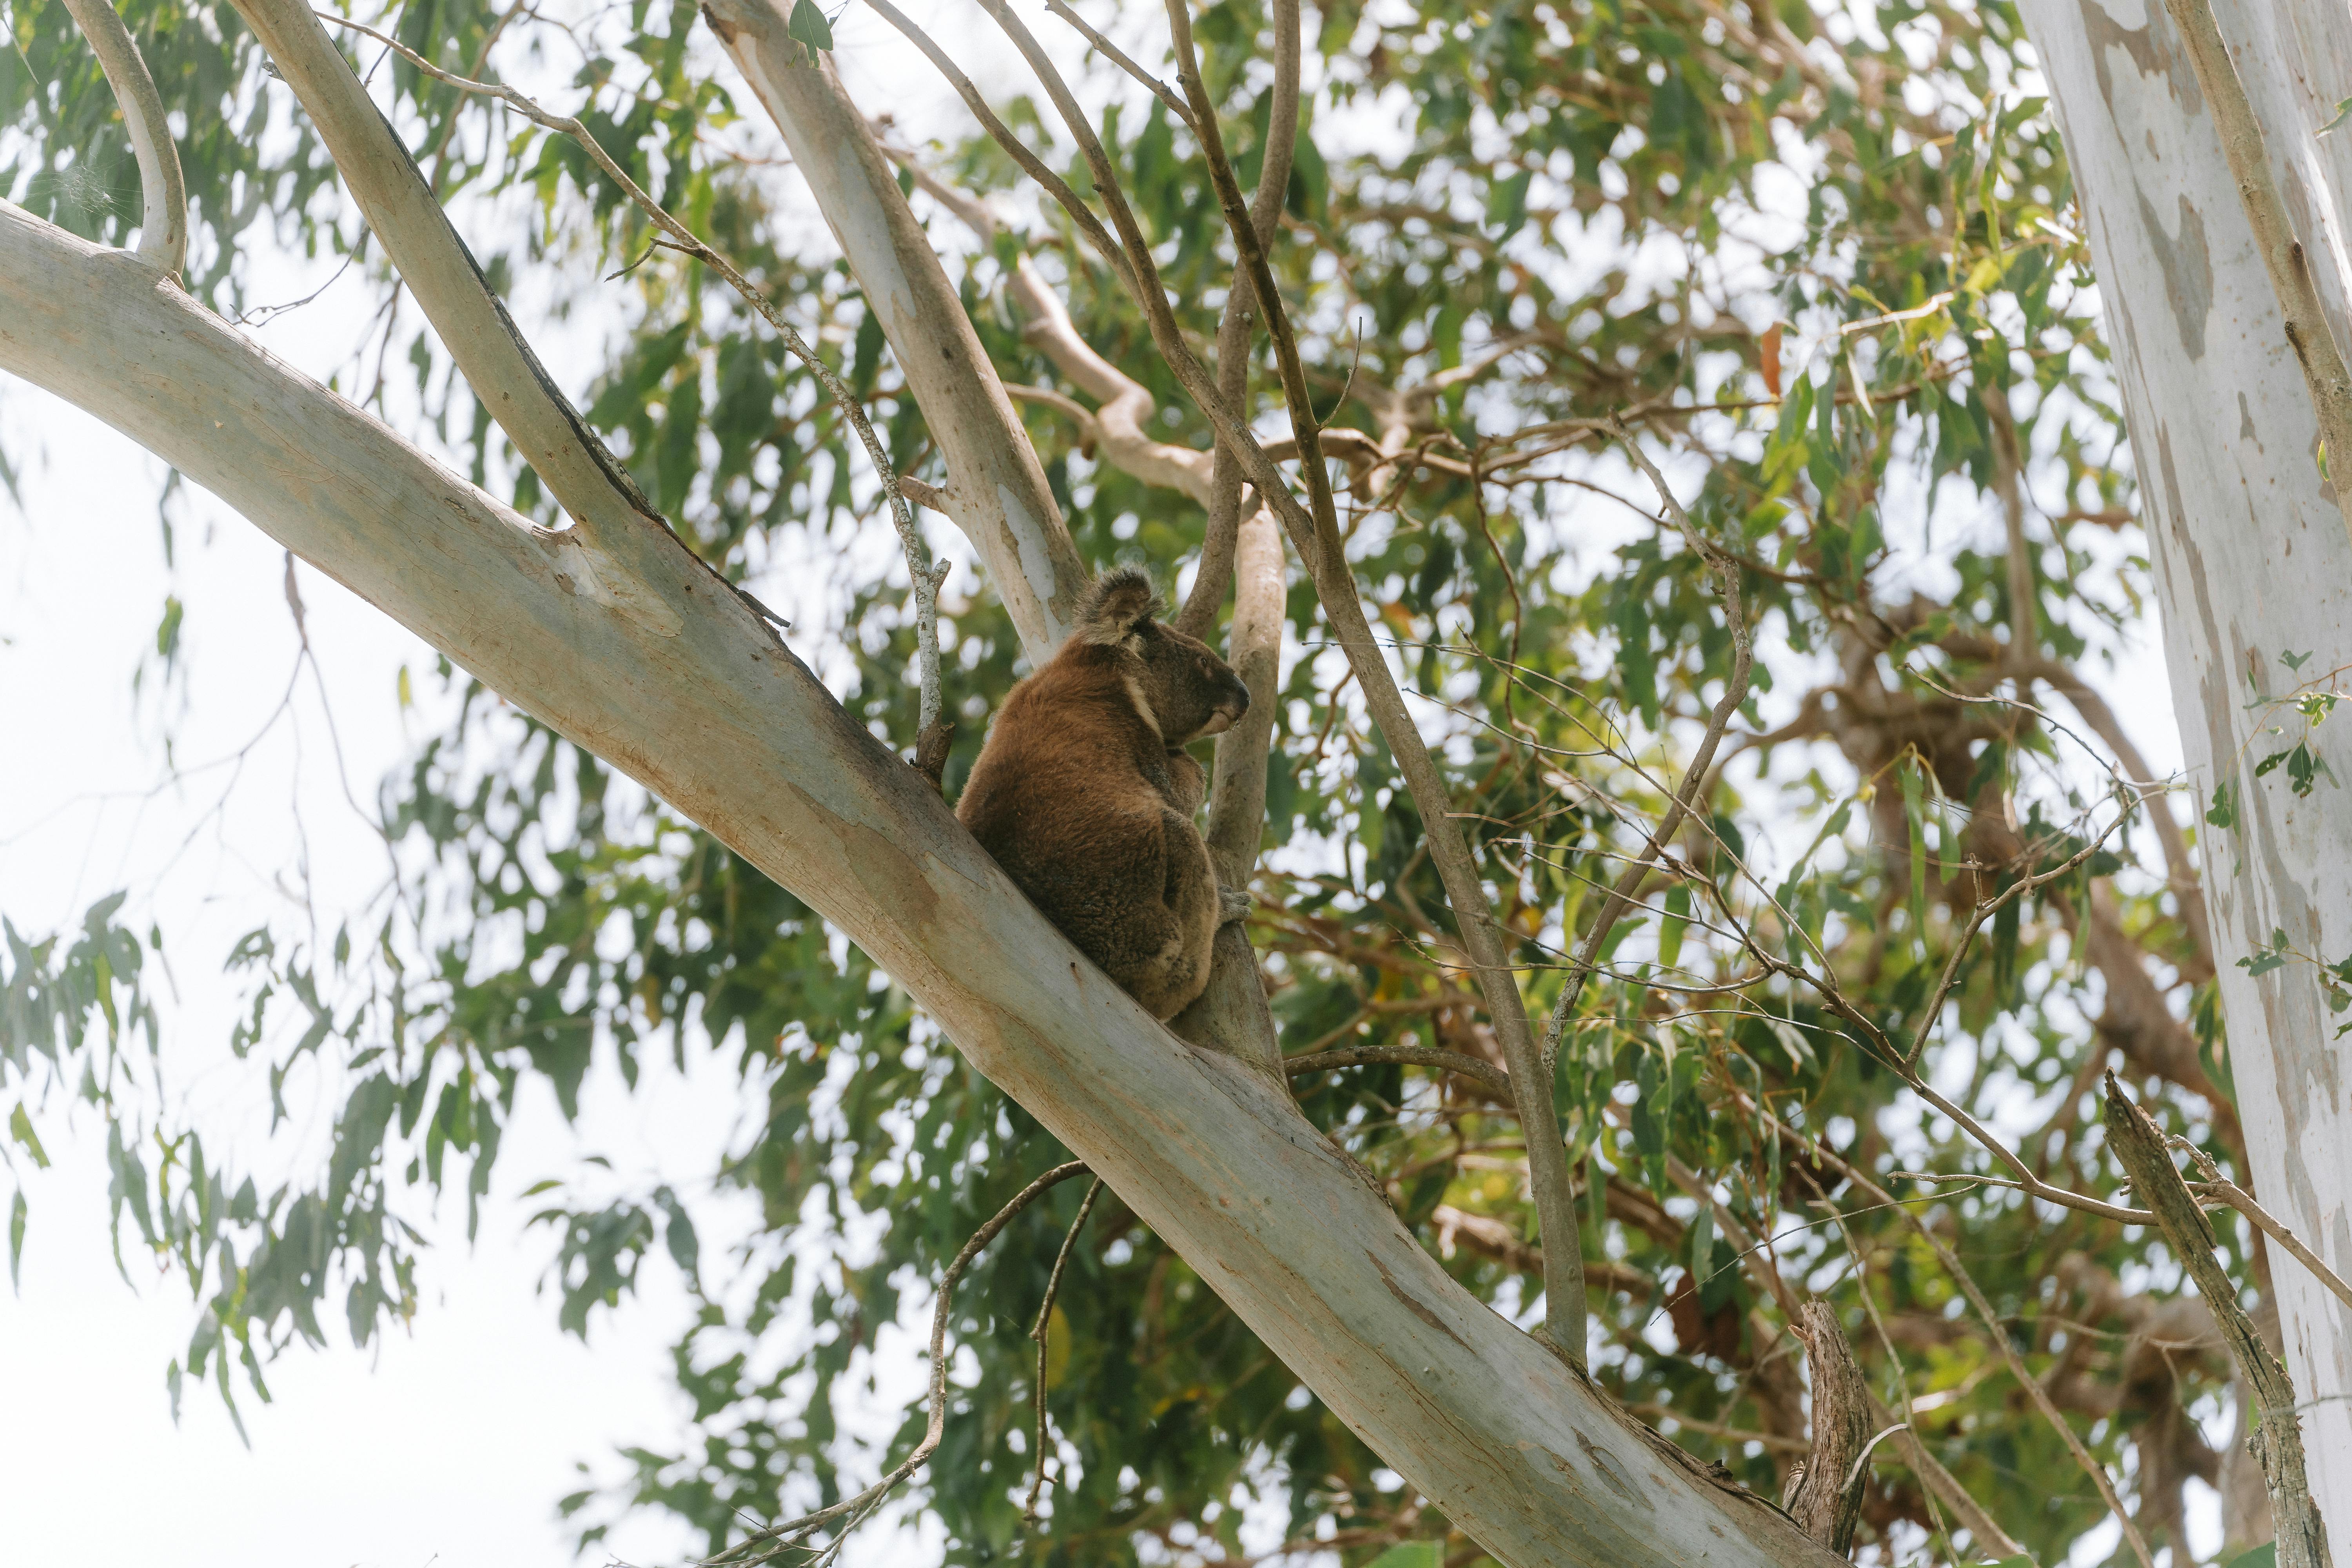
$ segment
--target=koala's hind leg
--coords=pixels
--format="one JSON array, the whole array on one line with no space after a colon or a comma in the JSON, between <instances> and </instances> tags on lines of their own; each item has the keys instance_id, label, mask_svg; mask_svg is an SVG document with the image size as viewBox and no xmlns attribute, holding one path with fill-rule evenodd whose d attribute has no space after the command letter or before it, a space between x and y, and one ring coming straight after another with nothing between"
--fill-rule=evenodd
<instances>
[{"instance_id":1,"label":"koala's hind leg","mask_svg":"<svg viewBox=\"0 0 2352 1568\"><path fill-rule=\"evenodd\" d=\"M1164 878L1161 898L1166 916L1165 935L1159 950L1145 959L1132 977L1120 977L1131 994L1159 1018L1171 1017L1196 998L1207 984L1213 941L1223 916L1223 901L1205 843L1190 821L1171 810L1162 813Z\"/></svg>"}]
</instances>

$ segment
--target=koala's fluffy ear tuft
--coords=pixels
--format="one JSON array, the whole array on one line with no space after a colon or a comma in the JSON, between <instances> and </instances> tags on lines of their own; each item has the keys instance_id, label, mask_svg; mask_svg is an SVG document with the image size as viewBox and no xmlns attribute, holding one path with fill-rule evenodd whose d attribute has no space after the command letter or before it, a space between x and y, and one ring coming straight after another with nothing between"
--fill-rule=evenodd
<instances>
[{"instance_id":1,"label":"koala's fluffy ear tuft","mask_svg":"<svg viewBox=\"0 0 2352 1568\"><path fill-rule=\"evenodd\" d=\"M1096 580L1082 605L1076 635L1088 642L1103 646L1116 646L1152 619L1159 607L1159 598L1149 575L1140 566L1129 565L1109 570Z\"/></svg>"}]
</instances>

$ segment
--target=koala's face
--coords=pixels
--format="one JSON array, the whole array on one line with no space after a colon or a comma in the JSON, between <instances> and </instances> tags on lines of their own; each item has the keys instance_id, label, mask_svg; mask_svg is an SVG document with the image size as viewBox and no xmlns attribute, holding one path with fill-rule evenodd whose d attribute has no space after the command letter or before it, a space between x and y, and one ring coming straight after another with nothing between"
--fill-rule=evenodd
<instances>
[{"instance_id":1,"label":"koala's face","mask_svg":"<svg viewBox=\"0 0 2352 1568\"><path fill-rule=\"evenodd\" d=\"M1248 689L1234 671L1201 641L1168 626L1156 619L1157 597L1146 574L1136 568L1120 568L1098 580L1083 608L1076 635L1089 644L1116 650L1130 689L1171 747L1224 731L1247 711Z\"/></svg>"},{"instance_id":2,"label":"koala's face","mask_svg":"<svg viewBox=\"0 0 2352 1568\"><path fill-rule=\"evenodd\" d=\"M1136 627L1128 645L1141 663L1142 670L1136 679L1168 745L1175 746L1227 730L1246 712L1250 700L1247 688L1236 673L1202 642L1152 619Z\"/></svg>"}]
</instances>

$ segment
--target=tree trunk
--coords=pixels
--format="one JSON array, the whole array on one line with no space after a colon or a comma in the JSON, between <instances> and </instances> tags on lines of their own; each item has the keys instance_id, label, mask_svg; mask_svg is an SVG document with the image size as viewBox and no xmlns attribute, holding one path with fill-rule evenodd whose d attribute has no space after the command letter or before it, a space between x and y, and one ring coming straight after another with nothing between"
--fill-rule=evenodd
<instances>
[{"instance_id":1,"label":"tree trunk","mask_svg":"<svg viewBox=\"0 0 2352 1568\"><path fill-rule=\"evenodd\" d=\"M2254 777L2257 763L2305 738L2305 718L2279 700L2308 681L2342 690L2352 658L2352 542L2315 458L2317 419L2204 98L2164 9L2137 0L2026 0L2021 10L2049 79L2098 272L2154 558L2175 702L2200 812L2204 874L2236 1095L2257 1191L2266 1205L2339 1271L2352 1265L2352 1058L2315 964L2352 957L2352 731L2341 717L2308 736L2325 768L2309 795L2296 795L2285 769ZM2315 135L2352 89L2352 17L2339 2L2218 0L2216 16L2263 130L2272 168L2340 344L2347 278L2341 199L2352 173L2352 137ZM2314 1395L2352 1391L2352 1314L2282 1250L2269 1254L2294 1382ZM2332 1397L2303 1410L2315 1496L2339 1535L2352 1514L2352 1404ZM2281 936L2296 955L2256 976L2241 963ZM2352 454L2329 454L2341 476Z\"/></svg>"}]
</instances>

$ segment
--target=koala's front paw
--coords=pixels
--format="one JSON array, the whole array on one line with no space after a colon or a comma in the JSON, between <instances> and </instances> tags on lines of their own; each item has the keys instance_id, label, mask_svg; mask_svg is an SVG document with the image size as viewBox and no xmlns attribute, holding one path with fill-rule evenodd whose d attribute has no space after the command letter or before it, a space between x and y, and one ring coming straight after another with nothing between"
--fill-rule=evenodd
<instances>
[{"instance_id":1,"label":"koala's front paw","mask_svg":"<svg viewBox=\"0 0 2352 1568\"><path fill-rule=\"evenodd\" d=\"M1171 808L1189 818L1197 814L1208 793L1207 774L1199 762L1187 752L1180 748L1167 751L1165 761L1169 777L1169 785L1164 793Z\"/></svg>"},{"instance_id":2,"label":"koala's front paw","mask_svg":"<svg viewBox=\"0 0 2352 1568\"><path fill-rule=\"evenodd\" d=\"M1218 889L1220 916L1219 922L1220 926L1245 919L1253 906L1253 901L1247 891L1221 886Z\"/></svg>"}]
</instances>

